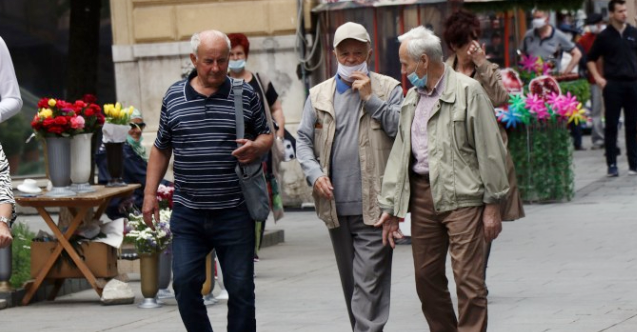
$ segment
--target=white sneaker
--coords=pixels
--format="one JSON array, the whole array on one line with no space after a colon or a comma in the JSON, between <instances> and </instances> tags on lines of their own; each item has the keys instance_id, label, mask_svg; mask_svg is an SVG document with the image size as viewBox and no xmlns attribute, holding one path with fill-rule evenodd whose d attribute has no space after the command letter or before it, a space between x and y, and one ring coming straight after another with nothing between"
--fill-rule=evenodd
<instances>
[{"instance_id":1,"label":"white sneaker","mask_svg":"<svg viewBox=\"0 0 637 332\"><path fill-rule=\"evenodd\" d=\"M634 170L632 169L628 171L628 175L634 176L637 175L637 170Z\"/></svg>"}]
</instances>

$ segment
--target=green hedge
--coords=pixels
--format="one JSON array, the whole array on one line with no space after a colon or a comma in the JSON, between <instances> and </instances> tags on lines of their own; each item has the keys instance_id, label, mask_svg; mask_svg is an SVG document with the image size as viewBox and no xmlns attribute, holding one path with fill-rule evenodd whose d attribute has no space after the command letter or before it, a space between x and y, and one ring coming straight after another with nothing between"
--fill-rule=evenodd
<instances>
[{"instance_id":1,"label":"green hedge","mask_svg":"<svg viewBox=\"0 0 637 332\"><path fill-rule=\"evenodd\" d=\"M509 139L508 147L515 166L518 184L522 200L526 202L556 202L573 199L574 191L574 174L572 166L572 145L569 131L565 121L553 121L549 123L542 123L532 120L532 124L508 131Z\"/></svg>"}]
</instances>

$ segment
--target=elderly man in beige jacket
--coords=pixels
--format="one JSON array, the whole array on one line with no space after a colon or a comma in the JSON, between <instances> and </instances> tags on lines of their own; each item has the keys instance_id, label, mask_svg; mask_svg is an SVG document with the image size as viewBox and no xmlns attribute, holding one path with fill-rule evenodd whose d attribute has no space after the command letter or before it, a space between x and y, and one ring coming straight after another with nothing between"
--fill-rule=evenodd
<instances>
[{"instance_id":1,"label":"elderly man in beige jacket","mask_svg":"<svg viewBox=\"0 0 637 332\"><path fill-rule=\"evenodd\" d=\"M486 93L477 81L458 73L444 63L440 39L425 27L418 27L399 37L401 70L414 86L408 93L402 105L399 129L385 172L379 203L384 212L377 225L383 227L383 240L393 245L393 238L402 236L398 230L398 219L411 210L412 233L412 246L416 275L416 285L423 311L432 332L454 331L471 332L487 331L487 306L484 270L487 243L497 237L502 228L498 203L509 190L505 168L506 153L493 112L493 107ZM451 252L453 269L458 295L458 318L456 318L448 289L445 268L447 251Z\"/></svg>"},{"instance_id":2,"label":"elderly man in beige jacket","mask_svg":"<svg viewBox=\"0 0 637 332\"><path fill-rule=\"evenodd\" d=\"M297 157L313 190L317 214L327 225L332 242L351 324L353 331L382 331L389 315L392 249L382 245L382 230L372 227L381 214L376 197L380 191L382 174L397 130L402 92L399 82L392 78L369 71L367 65L372 53L369 34L362 25L349 22L337 28L334 38L334 52L338 65L337 75L312 88L308 97L298 132Z\"/></svg>"}]
</instances>

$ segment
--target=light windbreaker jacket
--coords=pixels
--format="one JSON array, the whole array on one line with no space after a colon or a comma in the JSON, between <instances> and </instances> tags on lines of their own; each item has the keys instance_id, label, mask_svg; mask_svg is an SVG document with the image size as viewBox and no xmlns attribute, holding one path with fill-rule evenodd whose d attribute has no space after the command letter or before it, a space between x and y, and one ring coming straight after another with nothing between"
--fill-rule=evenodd
<instances>
[{"instance_id":1,"label":"light windbreaker jacket","mask_svg":"<svg viewBox=\"0 0 637 332\"><path fill-rule=\"evenodd\" d=\"M445 86L439 100L435 105L427 124L430 179L435 211L440 212L452 211L460 208L496 203L506 195L509 189L505 166L506 150L501 138L496 120L493 114L494 110L487 94L478 82L464 75L457 73L445 64ZM411 128L419 98L418 92L412 87L403 101L398 132L387 164L379 201L381 209L391 215L403 218L408 211L410 192L409 174L412 163Z\"/></svg>"},{"instance_id":2,"label":"light windbreaker jacket","mask_svg":"<svg viewBox=\"0 0 637 332\"><path fill-rule=\"evenodd\" d=\"M303 120L298 130L297 149L297 157L302 167L309 185L313 186L317 178L321 176L330 176L331 162L347 163L347 160L333 161L331 157L332 146L336 129L335 114L333 100L336 87L336 78L331 78L312 88L309 97L315 112L316 120L314 124L306 124ZM382 178L396 132L398 118L389 117L382 122L371 117L363 108L363 103L361 103L359 122L359 154L362 182L362 194L363 220L366 225L372 225L377 222L381 214L377 198L381 188ZM388 101L392 92L400 84L396 79L370 71L371 88L379 103ZM334 200L328 200L313 192L316 212L319 218L324 221L329 229L340 227ZM398 108L401 100L397 100L395 107Z\"/></svg>"}]
</instances>

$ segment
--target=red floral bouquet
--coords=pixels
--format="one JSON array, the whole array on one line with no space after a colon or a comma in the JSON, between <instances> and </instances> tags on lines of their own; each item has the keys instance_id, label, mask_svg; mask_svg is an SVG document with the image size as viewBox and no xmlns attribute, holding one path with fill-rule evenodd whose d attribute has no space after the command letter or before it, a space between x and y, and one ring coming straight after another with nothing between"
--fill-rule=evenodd
<instances>
[{"instance_id":1,"label":"red floral bouquet","mask_svg":"<svg viewBox=\"0 0 637 332\"><path fill-rule=\"evenodd\" d=\"M31 125L35 132L36 136L43 137L68 137L86 132L92 132L101 127L104 122L104 117L98 105L80 100L73 103L69 103L63 100L51 98L42 98L38 103L38 112L32 120Z\"/></svg>"},{"instance_id":2,"label":"red floral bouquet","mask_svg":"<svg viewBox=\"0 0 637 332\"><path fill-rule=\"evenodd\" d=\"M159 204L159 208L163 210L164 209L172 209L173 207L173 200L174 186L170 185L168 186L161 184L160 184L158 188L157 195L157 199Z\"/></svg>"},{"instance_id":3,"label":"red floral bouquet","mask_svg":"<svg viewBox=\"0 0 637 332\"><path fill-rule=\"evenodd\" d=\"M96 102L96 97L91 94L85 94L82 99L75 102L77 109L76 113L84 118L85 122L84 131L82 132L88 133L92 133L96 132L101 129L105 121L105 117L102 111L100 106Z\"/></svg>"}]
</instances>

